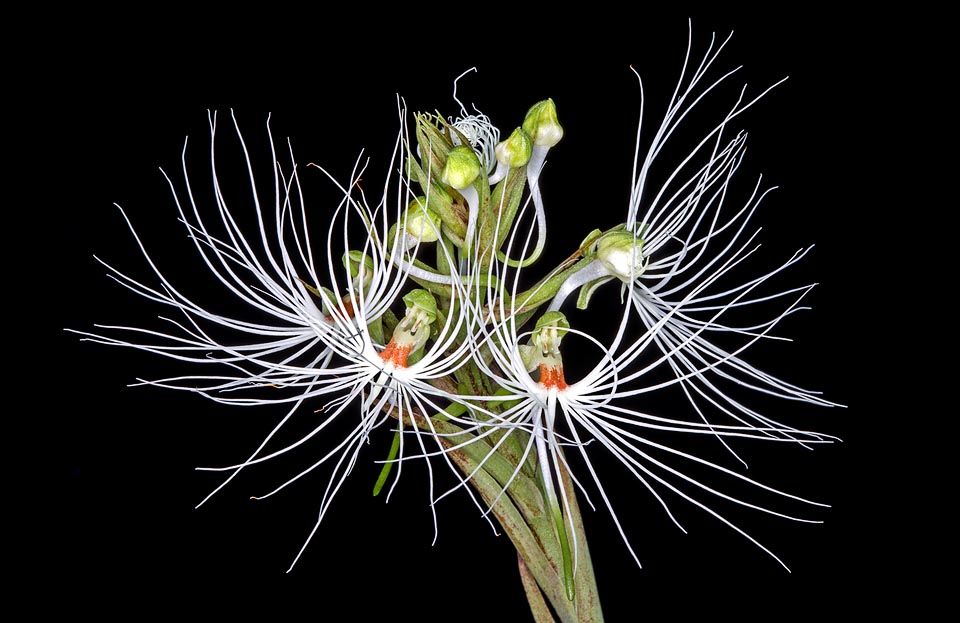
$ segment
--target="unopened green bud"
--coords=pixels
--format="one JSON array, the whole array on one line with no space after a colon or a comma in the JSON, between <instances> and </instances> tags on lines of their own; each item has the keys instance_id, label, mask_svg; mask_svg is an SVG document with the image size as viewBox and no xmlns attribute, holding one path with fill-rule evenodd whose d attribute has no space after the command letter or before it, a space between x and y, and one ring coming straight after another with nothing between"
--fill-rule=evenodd
<instances>
[{"instance_id":1,"label":"unopened green bud","mask_svg":"<svg viewBox=\"0 0 960 623\"><path fill-rule=\"evenodd\" d=\"M343 266L349 271L351 277L361 282L365 285L368 284L373 275L374 269L374 264L371 258L359 251L354 250L349 252L342 257Z\"/></svg>"},{"instance_id":2,"label":"unopened green bud","mask_svg":"<svg viewBox=\"0 0 960 623\"><path fill-rule=\"evenodd\" d=\"M510 136L504 141L497 144L495 149L498 162L506 166L513 168L524 167L531 158L533 147L533 143L529 135L521 128L516 128Z\"/></svg>"},{"instance_id":3,"label":"unopened green bud","mask_svg":"<svg viewBox=\"0 0 960 623\"><path fill-rule=\"evenodd\" d=\"M437 240L442 223L440 216L435 212L427 207L427 199L423 195L411 201L404 214L402 222L406 233L418 239L422 242L433 242Z\"/></svg>"},{"instance_id":4,"label":"unopened green bud","mask_svg":"<svg viewBox=\"0 0 960 623\"><path fill-rule=\"evenodd\" d=\"M466 145L458 145L449 152L442 176L443 181L454 188L460 190L465 188L472 184L480 174L481 168L480 160L472 148Z\"/></svg>"},{"instance_id":5,"label":"unopened green bud","mask_svg":"<svg viewBox=\"0 0 960 623\"><path fill-rule=\"evenodd\" d=\"M547 99L533 105L528 111L521 128L530 136L534 145L552 147L560 141L563 135L563 129L558 120L556 108L552 99Z\"/></svg>"},{"instance_id":6,"label":"unopened green bud","mask_svg":"<svg viewBox=\"0 0 960 623\"><path fill-rule=\"evenodd\" d=\"M630 231L619 229L604 234L597 242L597 257L612 275L623 281L630 281L642 275L646 265L642 252L643 240L635 236Z\"/></svg>"}]
</instances>

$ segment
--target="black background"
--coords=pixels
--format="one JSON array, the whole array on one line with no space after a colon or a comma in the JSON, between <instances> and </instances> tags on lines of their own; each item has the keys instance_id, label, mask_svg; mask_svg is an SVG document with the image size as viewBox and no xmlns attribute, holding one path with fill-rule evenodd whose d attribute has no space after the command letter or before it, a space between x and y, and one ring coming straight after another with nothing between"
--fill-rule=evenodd
<instances>
[{"instance_id":1,"label":"black background","mask_svg":"<svg viewBox=\"0 0 960 623\"><path fill-rule=\"evenodd\" d=\"M680 15L607 26L604 46L585 42L572 25L545 35L520 26L493 45L443 22L457 36L443 46L413 34L383 42L354 21L346 31L354 45L299 39L218 33L224 43L214 48L192 45L204 32L171 32L156 50L126 33L95 54L63 59L66 74L83 76L79 105L59 107L48 115L61 168L59 235L60 261L69 275L56 294L70 312L55 328L89 329L96 323L147 324L160 312L109 280L93 255L143 278L149 275L113 202L125 207L155 257L193 288L206 283L179 226L160 166L177 177L184 137L190 135L188 159L203 171L208 149L207 109L235 110L246 137L261 148L267 111L277 140L289 137L299 161L323 164L343 180L363 147L375 176L382 176L396 132L396 93L413 109L457 113L450 91L454 77L473 65L479 69L461 82L461 100L474 103L504 129L517 125L531 102L553 97L567 134L551 154L541 182L549 210L548 260L564 257L592 227L607 228L623 220L640 94L630 64L644 77L646 128L652 131L674 86L687 41L687 20ZM52 575L69 610L135 620L147 613L200 612L222 619L254 615L328 621L416 617L425 621L529 620L511 545L505 536L496 537L465 496L452 496L439 507L440 535L435 546L422 475L410 469L389 504L368 495L390 436L376 435L302 559L290 574L285 571L314 522L324 478L310 478L267 501L248 501L293 474L291 466L250 470L197 511L193 507L219 480L193 468L239 461L280 416L276 411L226 408L184 393L124 386L174 369L150 356L81 342L66 332L57 342L60 399L54 413L59 526L54 530ZM711 36L736 31L718 67L745 66L733 81L756 93L786 75L790 78L739 120L750 133L747 159L738 177L779 186L763 203L753 223L762 227L763 258L773 262L814 243L813 252L781 282L790 285L820 282L806 301L814 309L789 318L780 331L796 341L756 351L756 365L850 406L846 409L776 406L791 422L841 437L845 442L808 451L742 448L753 477L833 506L817 514L823 525L802 525L738 509L730 516L788 563L791 573L732 531L691 507L674 505L691 534L679 532L638 484L625 476L616 502L636 510L630 535L645 568L637 569L604 511L584 511L604 611L608 621L661 620L720 614L761 621L775 609L798 615L859 613L879 607L881 554L888 562L899 548L896 537L879 537L872 493L879 487L877 423L862 403L852 372L864 365L864 331L854 310L861 292L865 232L860 226L867 153L861 112L873 102L868 26L841 16L693 16L694 57ZM582 327L605 321L601 311L581 316ZM409 32L422 33L429 25L412 19ZM731 100L716 98L714 112Z\"/></svg>"}]
</instances>

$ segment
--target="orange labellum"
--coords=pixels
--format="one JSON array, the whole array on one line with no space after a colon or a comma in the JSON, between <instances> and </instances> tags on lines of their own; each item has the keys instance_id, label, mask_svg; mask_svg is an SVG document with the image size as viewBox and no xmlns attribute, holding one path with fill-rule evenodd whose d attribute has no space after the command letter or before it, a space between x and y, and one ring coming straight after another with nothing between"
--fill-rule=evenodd
<instances>
[{"instance_id":1,"label":"orange labellum","mask_svg":"<svg viewBox=\"0 0 960 623\"><path fill-rule=\"evenodd\" d=\"M384 362L393 363L394 367L402 368L406 367L408 357L413 345L399 345L392 339L379 355Z\"/></svg>"},{"instance_id":2,"label":"orange labellum","mask_svg":"<svg viewBox=\"0 0 960 623\"><path fill-rule=\"evenodd\" d=\"M540 385L546 388L556 388L559 390L563 390L567 388L567 384L565 381L562 366L551 366L541 363L539 366L539 372L540 376L539 381Z\"/></svg>"}]
</instances>

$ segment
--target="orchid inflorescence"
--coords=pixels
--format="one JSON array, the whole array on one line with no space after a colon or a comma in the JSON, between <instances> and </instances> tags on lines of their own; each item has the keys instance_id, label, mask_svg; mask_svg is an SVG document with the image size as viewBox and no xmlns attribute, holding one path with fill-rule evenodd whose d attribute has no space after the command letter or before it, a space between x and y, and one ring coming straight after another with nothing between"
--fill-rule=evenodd
<instances>
[{"instance_id":1,"label":"orchid inflorescence","mask_svg":"<svg viewBox=\"0 0 960 623\"><path fill-rule=\"evenodd\" d=\"M740 281L737 270L755 249L751 218L768 191L758 181L746 198L734 199L729 185L745 156L746 135L730 126L770 89L749 97L744 89L707 133L690 146L663 181L653 183L654 163L685 118L735 72L710 77L725 42L713 42L697 62L688 49L679 81L662 121L649 139L642 123L637 132L632 192L621 223L604 231L594 229L558 266L535 273L548 239L548 210L539 186L546 157L565 135L553 100L535 102L515 129L502 133L482 112L469 113L459 100L460 115L412 114L398 100L398 132L385 180L372 196L366 161L357 161L350 178L339 182L321 166L315 168L341 195L323 240L311 234L303 182L312 167L300 168L289 145L280 154L267 122L274 171L255 170L235 115L229 120L242 146L250 192L242 202L222 189L217 166L221 114L209 114L213 202L191 186L184 146L182 184L165 175L180 219L203 266L245 311L255 309L257 321L222 313L182 292L154 261L124 209L120 209L154 276L152 285L104 263L116 282L169 310L161 328L100 325L83 339L160 354L203 370L141 383L193 392L220 403L244 406L278 405L284 417L243 461L213 469L226 476L201 504L246 469L324 439L328 446L310 465L259 498L267 497L320 468L327 474L316 523L292 562L300 558L376 428L394 432L374 494L391 482L388 497L409 460L427 464L430 506L455 491L465 491L492 525L494 516L516 545L522 562L562 619L594 588L576 497L608 512L632 557L641 563L595 460L598 452L612 456L680 527L669 506L673 498L684 499L735 530L779 561L778 557L710 505L719 500L802 522L812 520L721 490L724 479L803 506L824 506L777 489L663 441L688 436L710 437L732 457L734 439L808 445L830 443L835 437L789 426L746 404L749 393L826 407L836 404L763 371L745 359L746 351L760 340L779 339L772 331L799 306L811 285L770 292L764 286L806 255L802 250L766 273ZM598 295L620 302L614 335L602 339L578 324L572 309L586 309ZM563 363L564 342L585 342L596 363L580 379L567 379ZM644 396L669 388L681 391L685 400L669 415L644 408ZM293 441L279 441L281 429L304 410L318 417L313 428ZM779 311L747 323L728 321L736 311L769 308L772 301ZM434 469L454 473L454 485L435 486ZM346 435L324 438L346 420ZM243 226L240 214L254 219L254 229ZM269 196L261 190L265 178L272 181Z\"/></svg>"}]
</instances>

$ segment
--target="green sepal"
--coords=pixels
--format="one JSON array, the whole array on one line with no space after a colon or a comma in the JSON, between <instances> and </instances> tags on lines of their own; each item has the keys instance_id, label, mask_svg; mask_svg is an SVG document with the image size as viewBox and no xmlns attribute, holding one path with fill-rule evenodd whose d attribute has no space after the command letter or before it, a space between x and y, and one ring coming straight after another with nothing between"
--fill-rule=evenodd
<instances>
[{"instance_id":1,"label":"green sepal","mask_svg":"<svg viewBox=\"0 0 960 623\"><path fill-rule=\"evenodd\" d=\"M434 297L427 291L423 289L413 289L402 297L408 313L412 310L425 314L428 318L428 322L432 323L436 320L437 314L437 306Z\"/></svg>"},{"instance_id":2,"label":"green sepal","mask_svg":"<svg viewBox=\"0 0 960 623\"><path fill-rule=\"evenodd\" d=\"M549 311L542 315L535 324L534 333L538 332L542 329L554 325L558 325L560 336L565 335L566 330L570 328L570 324L563 313L558 311Z\"/></svg>"},{"instance_id":3,"label":"green sepal","mask_svg":"<svg viewBox=\"0 0 960 623\"><path fill-rule=\"evenodd\" d=\"M590 300L594 292L602 285L614 279L614 276L606 276L586 283L581 287L579 293L576 305L577 308L582 310L587 308Z\"/></svg>"},{"instance_id":4,"label":"green sepal","mask_svg":"<svg viewBox=\"0 0 960 623\"><path fill-rule=\"evenodd\" d=\"M381 316L366 325L370 336L374 343L381 345L386 344L382 316Z\"/></svg>"},{"instance_id":5,"label":"green sepal","mask_svg":"<svg viewBox=\"0 0 960 623\"><path fill-rule=\"evenodd\" d=\"M596 243L603 233L600 229L594 229L588 234L580 244L580 248L587 249L591 253L595 251Z\"/></svg>"},{"instance_id":6,"label":"green sepal","mask_svg":"<svg viewBox=\"0 0 960 623\"><path fill-rule=\"evenodd\" d=\"M390 473L395 460L399 452L400 444L400 431L398 428L394 434L390 449L387 458L375 483L373 490L373 497L378 496Z\"/></svg>"},{"instance_id":7,"label":"green sepal","mask_svg":"<svg viewBox=\"0 0 960 623\"><path fill-rule=\"evenodd\" d=\"M361 251L351 250L342 256L342 263L344 267L348 272L352 278L357 278L359 274L359 268L362 263L369 271L371 275L374 268L374 264L372 259Z\"/></svg>"}]
</instances>

